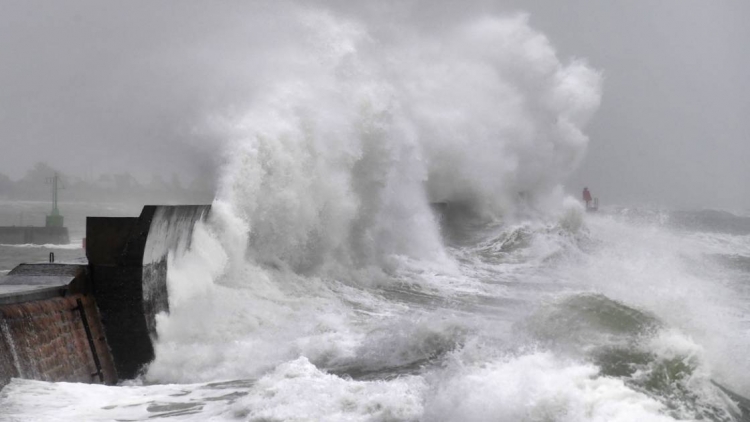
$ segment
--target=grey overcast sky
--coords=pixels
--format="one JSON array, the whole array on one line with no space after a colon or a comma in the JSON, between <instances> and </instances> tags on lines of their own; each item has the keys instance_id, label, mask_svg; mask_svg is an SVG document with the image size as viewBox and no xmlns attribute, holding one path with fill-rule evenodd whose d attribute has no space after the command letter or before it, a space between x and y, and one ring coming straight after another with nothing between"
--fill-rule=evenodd
<instances>
[{"instance_id":1,"label":"grey overcast sky","mask_svg":"<svg viewBox=\"0 0 750 422\"><path fill-rule=\"evenodd\" d=\"M66 172L82 176L129 170L146 180L156 173L166 177L174 171L188 178L208 174L217 163L216 142L198 128L209 113L252 97L254 80L247 77L254 64L271 59L274 47L263 35L284 24L284 3L274 2L131 1L127 2L0 0L0 172L17 179L37 161L46 161ZM584 163L565 185L576 195L585 184L606 203L750 209L750 47L750 2L722 0L590 0L350 2L341 0L319 4L372 23L373 27L387 32L388 23L399 20L439 31L440 23L478 14L528 12L531 26L547 35L562 59L583 58L605 75L602 106L588 127L591 143Z\"/></svg>"},{"instance_id":2,"label":"grey overcast sky","mask_svg":"<svg viewBox=\"0 0 750 422\"><path fill-rule=\"evenodd\" d=\"M572 192L586 184L602 199L627 204L658 204L689 208L718 207L747 210L750 206L750 50L750 1L661 0L657 1L590 1L573 0L561 2L524 2L531 15L531 24L546 33L563 57L572 55L587 58L593 66L603 70L605 77L602 106L588 129L591 140L586 160L568 185Z\"/></svg>"}]
</instances>

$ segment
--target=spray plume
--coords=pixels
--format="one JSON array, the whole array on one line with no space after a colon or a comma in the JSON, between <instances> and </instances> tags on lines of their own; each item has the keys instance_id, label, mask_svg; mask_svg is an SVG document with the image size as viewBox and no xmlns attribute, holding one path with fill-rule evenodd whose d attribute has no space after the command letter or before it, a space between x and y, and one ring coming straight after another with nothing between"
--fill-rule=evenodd
<instances>
[{"instance_id":1,"label":"spray plume","mask_svg":"<svg viewBox=\"0 0 750 422\"><path fill-rule=\"evenodd\" d=\"M444 254L437 224L430 210L430 202L461 202L486 215L507 218L531 214L546 214L562 206L561 182L582 159L588 140L581 129L599 105L601 76L579 60L563 66L546 38L529 27L527 16L481 17L428 33L404 25L386 39L375 38L364 23L323 10L296 10L292 31L306 41L281 47L272 67L259 72L263 83L253 101L243 111L221 119L222 129L230 139L216 201L248 231L248 254L261 262L276 262L302 272L319 268L327 262L358 266L383 263L385 256L402 255L428 260L440 259Z\"/></svg>"}]
</instances>

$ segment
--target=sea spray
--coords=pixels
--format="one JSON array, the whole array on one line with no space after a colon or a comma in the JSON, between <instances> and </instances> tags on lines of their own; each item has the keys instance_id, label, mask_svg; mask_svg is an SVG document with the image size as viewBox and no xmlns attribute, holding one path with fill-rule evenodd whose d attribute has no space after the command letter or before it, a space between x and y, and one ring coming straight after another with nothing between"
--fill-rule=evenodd
<instances>
[{"instance_id":1,"label":"sea spray","mask_svg":"<svg viewBox=\"0 0 750 422\"><path fill-rule=\"evenodd\" d=\"M747 259L749 244L746 233L699 233L693 225L674 230L668 210L607 210L587 215L574 199L564 197L561 184L585 154L587 139L581 129L599 104L601 75L579 60L561 63L546 37L530 28L525 15L462 17L435 27L398 20L375 23L316 8L287 5L264 24L249 26L261 36L262 52L237 59L232 75L247 74L237 91L249 94L212 118L214 130L224 142L225 163L209 221L196 225L189 251L169 256L170 313L158 315L156 357L140 381L120 387L14 380L2 391L0 409L21 420L101 420L169 417L175 420L472 421L521 420L583 421L708 419L725 422L733 406L712 380L747 395ZM716 226L710 214L699 219L701 228Z\"/></svg>"},{"instance_id":2,"label":"sea spray","mask_svg":"<svg viewBox=\"0 0 750 422\"><path fill-rule=\"evenodd\" d=\"M229 139L217 197L208 226L195 231L194 248L184 259L193 263L171 262L176 270L170 279L171 315L160 317L157 357L150 369L149 379L183 381L228 376L234 367L244 367L237 375L253 376L298 354L329 362L348 359L369 330L380 329L381 321L360 324L350 301L387 314L394 305L361 290L369 285L413 280L415 288L431 279L447 281L462 275L447 251L437 218L429 203L440 201L465 205L478 215L498 219L553 215L563 209L560 183L582 158L588 140L581 129L599 103L600 75L578 60L562 65L546 37L529 27L527 16L487 17L464 21L437 32L418 31L406 25L394 29L404 36L378 39L363 22L322 10L303 8L293 15L290 31L305 34L303 43L282 45L274 67L245 110L215 121ZM175 360L189 364L190 371L174 371ZM329 344L322 349L311 339ZM575 217L565 217L575 227ZM355 289L342 298L344 289ZM212 332L199 338L204 329Z\"/></svg>"},{"instance_id":3,"label":"sea spray","mask_svg":"<svg viewBox=\"0 0 750 422\"><path fill-rule=\"evenodd\" d=\"M391 255L405 255L428 261L445 259L444 249L429 202L465 202L480 212L508 219L526 214L538 215L559 209L562 197L560 183L581 159L588 141L581 129L600 102L600 75L578 60L563 66L545 36L529 28L526 15L478 18L445 28L439 33L424 33L405 26L397 28L404 36L375 39L364 23L336 16L330 12L306 9L299 12L296 28L306 34L307 43L290 48L296 52L279 58L277 75L256 96L245 112L223 120L223 128L231 139L217 199L231 205L233 212L249 226L249 259L291 266L293 271L309 273L331 265L384 267Z\"/></svg>"}]
</instances>

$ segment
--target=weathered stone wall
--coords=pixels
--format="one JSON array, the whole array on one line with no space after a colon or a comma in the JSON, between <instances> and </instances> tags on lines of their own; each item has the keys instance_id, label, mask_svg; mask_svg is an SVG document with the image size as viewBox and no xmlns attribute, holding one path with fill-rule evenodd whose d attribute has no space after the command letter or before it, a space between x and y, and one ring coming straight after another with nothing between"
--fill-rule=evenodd
<instances>
[{"instance_id":1,"label":"weathered stone wall","mask_svg":"<svg viewBox=\"0 0 750 422\"><path fill-rule=\"evenodd\" d=\"M50 381L61 381L114 384L117 378L106 342L95 302L91 296L76 294L71 296L21 303L0 305L0 387L4 386L12 377ZM93 352L86 331L79 304L83 305L93 344ZM101 370L101 377L95 360L98 359Z\"/></svg>"}]
</instances>

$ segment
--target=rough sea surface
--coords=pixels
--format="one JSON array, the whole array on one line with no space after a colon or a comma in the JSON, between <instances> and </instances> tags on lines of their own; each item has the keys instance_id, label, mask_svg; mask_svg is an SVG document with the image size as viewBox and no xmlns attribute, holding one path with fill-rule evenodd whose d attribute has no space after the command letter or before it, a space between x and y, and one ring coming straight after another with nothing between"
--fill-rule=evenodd
<instances>
[{"instance_id":1,"label":"rough sea surface","mask_svg":"<svg viewBox=\"0 0 750 422\"><path fill-rule=\"evenodd\" d=\"M13 379L0 393L0 418L16 421L204 420L285 421L510 421L610 421L733 420L741 411L718 384L744 395L750 394L750 306L748 217L738 213L605 207L597 214L586 214L579 202L565 194L564 183L584 158L589 140L583 130L602 100L602 75L583 60L560 58L547 37L530 27L528 15L482 16L432 28L393 22L369 23L316 8L285 9L283 29L275 20L251 29L263 43L258 54L237 62L250 63L251 97L209 117L208 129L224 154L210 218L195 228L190 250L168 257L169 314L157 315L156 357L139 379L110 387ZM2 247L19 255L35 248Z\"/></svg>"},{"instance_id":2,"label":"rough sea surface","mask_svg":"<svg viewBox=\"0 0 750 422\"><path fill-rule=\"evenodd\" d=\"M747 227L750 218L714 211L686 212L616 209L581 216L581 226L489 223L443 209L441 219L449 264L439 267L405 259L391 272L361 274L356 278L306 277L274 263L247 264L231 277L213 277L210 262L225 261L209 227L198 227L194 249L170 263L171 314L160 319L157 358L140 380L113 387L14 379L0 394L0 419L17 421L96 420L167 420L332 421L644 421L697 420L730 421L740 412L715 382L747 395L750 390L748 348L750 344L750 237L741 229L732 234L726 224Z\"/></svg>"}]
</instances>

